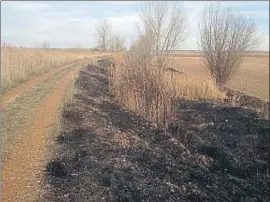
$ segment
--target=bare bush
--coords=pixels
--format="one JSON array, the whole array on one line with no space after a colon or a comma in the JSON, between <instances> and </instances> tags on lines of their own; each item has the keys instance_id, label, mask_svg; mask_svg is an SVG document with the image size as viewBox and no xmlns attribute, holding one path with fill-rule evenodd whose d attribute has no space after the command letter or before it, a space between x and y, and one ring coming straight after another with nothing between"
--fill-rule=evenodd
<instances>
[{"instance_id":1,"label":"bare bush","mask_svg":"<svg viewBox=\"0 0 270 202\"><path fill-rule=\"evenodd\" d=\"M204 58L204 62L208 69L215 80L218 86L224 85L231 77L239 67L240 64L249 51L257 45L258 41L256 37L256 28L255 23L251 20L244 17L237 13L233 12L228 8L225 9L220 6L220 4L211 4L205 8L199 27L200 29L200 47Z\"/></svg>"},{"instance_id":2,"label":"bare bush","mask_svg":"<svg viewBox=\"0 0 270 202\"><path fill-rule=\"evenodd\" d=\"M140 15L143 22L144 30L151 34L153 46L153 50L156 56L157 56L158 64L161 68L165 64L166 60L171 53L172 50L184 40L185 24L185 20L184 15L182 9L181 3L176 1L172 2L162 1L156 2L145 2L141 11Z\"/></svg>"}]
</instances>

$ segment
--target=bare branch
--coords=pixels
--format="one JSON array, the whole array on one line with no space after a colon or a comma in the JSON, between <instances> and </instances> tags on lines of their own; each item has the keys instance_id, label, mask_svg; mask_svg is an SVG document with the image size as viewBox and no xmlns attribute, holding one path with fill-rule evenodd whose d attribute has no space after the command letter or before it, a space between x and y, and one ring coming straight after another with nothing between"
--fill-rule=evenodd
<instances>
[{"instance_id":1,"label":"bare branch","mask_svg":"<svg viewBox=\"0 0 270 202\"><path fill-rule=\"evenodd\" d=\"M109 49L112 51L121 51L125 49L125 41L123 37L124 36L122 36L119 34L112 34L112 35L109 42Z\"/></svg>"},{"instance_id":2,"label":"bare branch","mask_svg":"<svg viewBox=\"0 0 270 202\"><path fill-rule=\"evenodd\" d=\"M101 49L103 51L107 51L108 49L109 42L110 38L111 27L109 21L105 19L104 19L100 21L99 22L97 26L97 30L98 44L99 49Z\"/></svg>"},{"instance_id":3,"label":"bare branch","mask_svg":"<svg viewBox=\"0 0 270 202\"><path fill-rule=\"evenodd\" d=\"M258 43L256 35L256 27L254 22L232 11L228 8L224 9L218 4L215 5L211 4L205 8L199 27L200 29L200 46L202 53L204 57L204 62L213 77L218 85L224 85L228 81L238 68L243 59L249 51L253 49Z\"/></svg>"},{"instance_id":4,"label":"bare branch","mask_svg":"<svg viewBox=\"0 0 270 202\"><path fill-rule=\"evenodd\" d=\"M159 66L163 67L165 59L169 56L171 52L178 44L182 42L184 38L185 24L185 20L184 16L180 2L175 2L160 1L156 2L145 2L140 14L142 20L144 25L145 32L150 32L153 43L153 49L158 60Z\"/></svg>"}]
</instances>

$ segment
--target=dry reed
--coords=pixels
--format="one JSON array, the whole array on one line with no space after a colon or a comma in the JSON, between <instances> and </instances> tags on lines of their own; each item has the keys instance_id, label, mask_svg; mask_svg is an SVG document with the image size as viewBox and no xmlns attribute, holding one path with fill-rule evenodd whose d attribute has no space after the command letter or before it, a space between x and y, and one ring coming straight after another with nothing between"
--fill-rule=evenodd
<instances>
[{"instance_id":1,"label":"dry reed","mask_svg":"<svg viewBox=\"0 0 270 202\"><path fill-rule=\"evenodd\" d=\"M93 51L74 49L53 49L31 48L21 48L15 47L11 45L3 44L1 47L1 82L2 92L14 87L22 82L27 80L34 76L39 75L46 72L50 70L71 62L82 59L88 56L95 54Z\"/></svg>"},{"instance_id":2,"label":"dry reed","mask_svg":"<svg viewBox=\"0 0 270 202\"><path fill-rule=\"evenodd\" d=\"M143 62L143 58L139 59L129 55L117 54L119 55L114 55L114 63L109 74L110 86L110 91L121 106L128 108L133 111L144 116L145 118L154 122L159 126L166 127L174 119L176 111L175 110L176 103L180 100L220 100L226 97L219 91L211 78L199 75L189 76L184 74L180 74L172 71L165 71L164 69L158 68L154 60L146 62Z\"/></svg>"}]
</instances>

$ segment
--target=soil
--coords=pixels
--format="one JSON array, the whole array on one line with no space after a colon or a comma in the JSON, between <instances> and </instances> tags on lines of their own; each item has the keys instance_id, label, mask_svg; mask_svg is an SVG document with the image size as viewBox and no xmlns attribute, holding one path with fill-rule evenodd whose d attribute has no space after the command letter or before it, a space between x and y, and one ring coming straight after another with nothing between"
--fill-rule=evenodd
<instances>
[{"instance_id":1,"label":"soil","mask_svg":"<svg viewBox=\"0 0 270 202\"><path fill-rule=\"evenodd\" d=\"M168 130L159 129L152 123L140 116L120 106L114 102L108 91L107 68L108 63L104 60L97 65L90 65L80 73L77 82L78 91L75 95L73 103L66 108L62 115L62 126L61 133L56 141L57 148L55 159L44 168L47 174L43 184L43 192L41 201L90 201L118 201L122 202L149 201L244 201L270 201L270 156L269 152L270 144L270 129L269 122L250 110L238 107L230 107L223 104L204 101L198 102L180 101L177 120L169 125Z\"/></svg>"}]
</instances>

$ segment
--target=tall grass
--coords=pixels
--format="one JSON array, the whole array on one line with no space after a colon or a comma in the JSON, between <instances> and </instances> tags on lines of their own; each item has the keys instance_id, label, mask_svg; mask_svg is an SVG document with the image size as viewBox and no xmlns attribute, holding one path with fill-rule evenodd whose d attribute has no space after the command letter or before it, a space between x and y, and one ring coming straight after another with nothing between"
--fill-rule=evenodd
<instances>
[{"instance_id":1,"label":"tall grass","mask_svg":"<svg viewBox=\"0 0 270 202\"><path fill-rule=\"evenodd\" d=\"M31 48L20 48L7 44L1 44L1 82L2 92L3 92L34 76L39 75L45 72L71 62L82 59L85 57L95 54L93 51L84 50L68 49L67 50L61 49L53 49Z\"/></svg>"},{"instance_id":2,"label":"tall grass","mask_svg":"<svg viewBox=\"0 0 270 202\"><path fill-rule=\"evenodd\" d=\"M218 100L226 98L217 88L211 78L199 75L189 76L172 71L166 71L166 68L158 68L157 62L152 58L148 58L136 57L139 55L128 53L124 55L115 55L114 58L115 63L111 68L109 75L110 85L110 90L119 104L144 116L145 118L154 122L161 127L165 127L174 119L176 111L176 103L182 100Z\"/></svg>"}]
</instances>

